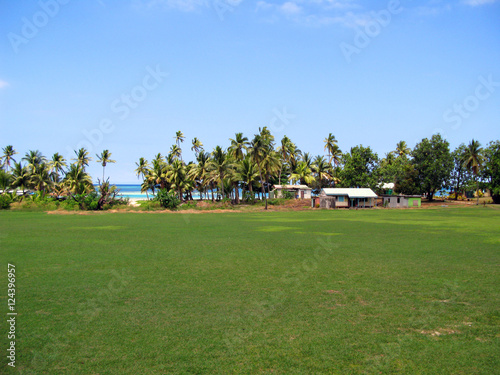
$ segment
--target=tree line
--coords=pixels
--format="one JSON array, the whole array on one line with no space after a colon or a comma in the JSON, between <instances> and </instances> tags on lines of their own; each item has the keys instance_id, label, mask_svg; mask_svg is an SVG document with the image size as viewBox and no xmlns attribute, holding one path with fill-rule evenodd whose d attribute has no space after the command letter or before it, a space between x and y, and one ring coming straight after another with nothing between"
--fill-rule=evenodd
<instances>
[{"instance_id":1,"label":"tree line","mask_svg":"<svg viewBox=\"0 0 500 375\"><path fill-rule=\"evenodd\" d=\"M324 140L325 154L313 156L307 152L302 152L292 140L285 135L278 143L267 127L262 127L250 140L240 132L230 139L227 149L217 145L210 153L204 150L202 142L196 137L191 142L191 149L195 154L195 160L187 162L183 159L182 146L186 138L181 131L175 132L175 141L165 157L159 152L150 162L141 156L136 165L135 173L141 181L141 191L155 195L159 190L174 193L182 201L193 199L193 191L199 192L201 198L214 200L225 199L231 200L236 204L240 203L239 188L244 192L242 196L245 201L253 201L256 197L267 200L267 195L274 185L291 184L306 184L316 193L327 187L367 187L380 193L383 183L394 183L394 193L425 195L430 201L441 190L451 191L456 199L470 191L488 188L495 203L500 203L500 140L491 142L483 148L479 142L474 139L451 150L448 142L438 134L423 139L411 150L404 141L398 142L395 149L381 158L368 146L358 145L343 153L334 135L330 133ZM60 197L76 194L88 194L94 190L91 177L85 170L92 158L84 147L75 151L75 156L69 163L58 152L48 159L37 150L27 152L19 162L14 157L17 153L11 145L5 147L1 158L0 189L33 190ZM114 163L108 150L104 150L95 160L104 168L100 187L105 183L105 169L107 164Z\"/></svg>"}]
</instances>

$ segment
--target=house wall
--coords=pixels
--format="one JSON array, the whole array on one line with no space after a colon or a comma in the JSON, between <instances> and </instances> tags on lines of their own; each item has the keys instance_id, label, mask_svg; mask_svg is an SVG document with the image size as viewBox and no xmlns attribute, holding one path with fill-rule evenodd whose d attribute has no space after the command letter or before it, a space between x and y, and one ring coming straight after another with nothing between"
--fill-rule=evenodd
<instances>
[{"instance_id":1,"label":"house wall","mask_svg":"<svg viewBox=\"0 0 500 375\"><path fill-rule=\"evenodd\" d=\"M388 202L387 207L392 208L404 208L421 207L421 199L419 198L411 198L392 196L390 197L384 197L383 199L384 205L387 201ZM398 197L400 201L398 204Z\"/></svg>"},{"instance_id":2,"label":"house wall","mask_svg":"<svg viewBox=\"0 0 500 375\"><path fill-rule=\"evenodd\" d=\"M421 207L421 198L408 198L408 207Z\"/></svg>"}]
</instances>

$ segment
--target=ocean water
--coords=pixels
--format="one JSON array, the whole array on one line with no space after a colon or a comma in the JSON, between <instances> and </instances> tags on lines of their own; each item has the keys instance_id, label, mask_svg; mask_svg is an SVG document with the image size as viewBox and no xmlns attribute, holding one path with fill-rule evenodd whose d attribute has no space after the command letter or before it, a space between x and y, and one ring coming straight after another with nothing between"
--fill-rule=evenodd
<instances>
[{"instance_id":1,"label":"ocean water","mask_svg":"<svg viewBox=\"0 0 500 375\"><path fill-rule=\"evenodd\" d=\"M141 184L115 184L119 190L119 195L125 198L138 199L147 199L146 193L141 193ZM192 194L194 200L199 199L199 194L196 190ZM148 191L149 198L153 197L152 192ZM240 200L242 196L242 189L239 190L240 196ZM211 197L210 192L208 197Z\"/></svg>"}]
</instances>

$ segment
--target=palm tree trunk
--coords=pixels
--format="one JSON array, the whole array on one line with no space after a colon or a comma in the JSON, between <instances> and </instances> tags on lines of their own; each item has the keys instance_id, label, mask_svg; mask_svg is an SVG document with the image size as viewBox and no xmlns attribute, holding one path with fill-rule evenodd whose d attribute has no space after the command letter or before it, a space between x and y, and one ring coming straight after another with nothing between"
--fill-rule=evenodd
<instances>
[{"instance_id":1,"label":"palm tree trunk","mask_svg":"<svg viewBox=\"0 0 500 375\"><path fill-rule=\"evenodd\" d=\"M479 182L477 178L477 175L476 177L476 187L477 201L477 205L479 205Z\"/></svg>"},{"instance_id":2,"label":"palm tree trunk","mask_svg":"<svg viewBox=\"0 0 500 375\"><path fill-rule=\"evenodd\" d=\"M257 163L259 171L259 174L261 182L261 190L263 197L264 199L265 197L265 210L269 209L268 208L267 201L267 196L265 196L264 183L264 181L262 177L262 173L261 170L260 165L261 164Z\"/></svg>"}]
</instances>

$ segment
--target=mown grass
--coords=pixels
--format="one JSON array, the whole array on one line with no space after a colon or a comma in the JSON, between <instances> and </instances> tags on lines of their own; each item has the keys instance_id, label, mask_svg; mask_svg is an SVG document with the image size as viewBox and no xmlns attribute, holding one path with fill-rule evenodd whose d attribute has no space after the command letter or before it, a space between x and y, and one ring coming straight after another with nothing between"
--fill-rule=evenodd
<instances>
[{"instance_id":1,"label":"mown grass","mask_svg":"<svg viewBox=\"0 0 500 375\"><path fill-rule=\"evenodd\" d=\"M499 309L500 211L487 207L416 210L316 211L201 214L102 213L86 215L49 215L38 212L0 212L1 278L6 283L7 261L17 265L17 368L12 372L3 356L0 372L35 374L206 374L218 373L329 374L415 373L424 374L493 374L499 370ZM6 286L0 298L2 311L7 312ZM1 334L0 343L8 349L6 334Z\"/></svg>"}]
</instances>

